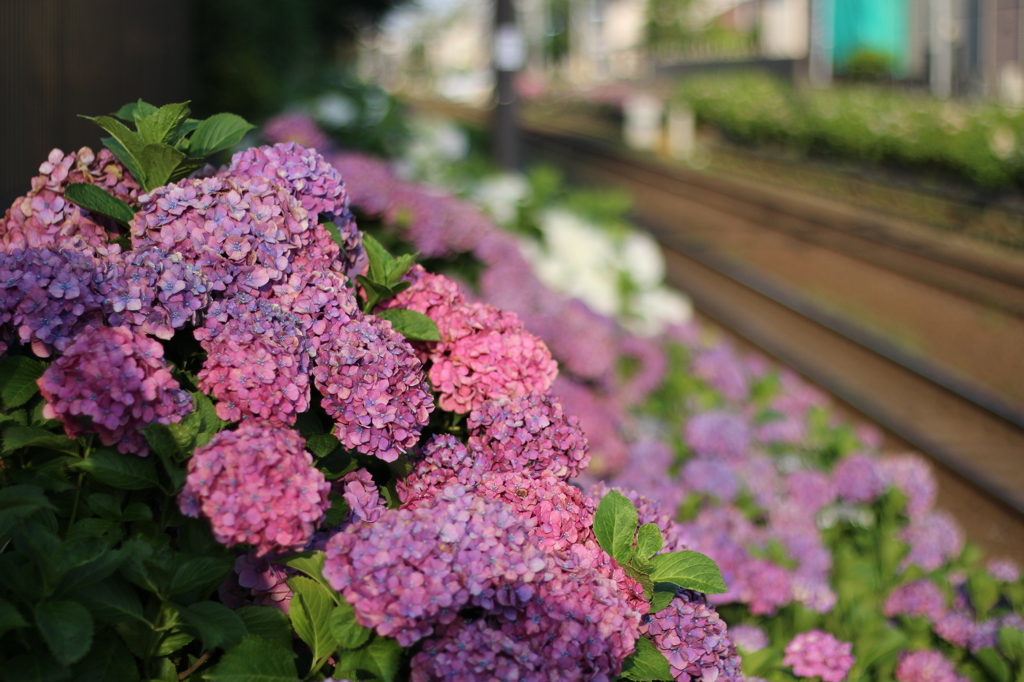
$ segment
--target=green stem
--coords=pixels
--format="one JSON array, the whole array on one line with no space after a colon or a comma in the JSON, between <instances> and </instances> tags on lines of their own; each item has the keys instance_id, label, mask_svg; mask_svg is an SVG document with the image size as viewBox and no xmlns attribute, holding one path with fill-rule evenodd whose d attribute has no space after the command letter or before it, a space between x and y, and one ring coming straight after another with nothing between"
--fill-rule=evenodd
<instances>
[{"instance_id":1,"label":"green stem","mask_svg":"<svg viewBox=\"0 0 1024 682\"><path fill-rule=\"evenodd\" d=\"M69 527L73 526L77 518L80 504L80 500L83 487L85 472L83 471L79 473L73 507L70 518ZM93 448L93 436L89 435L85 440L84 448L82 458L83 460L88 459L92 452Z\"/></svg>"}]
</instances>

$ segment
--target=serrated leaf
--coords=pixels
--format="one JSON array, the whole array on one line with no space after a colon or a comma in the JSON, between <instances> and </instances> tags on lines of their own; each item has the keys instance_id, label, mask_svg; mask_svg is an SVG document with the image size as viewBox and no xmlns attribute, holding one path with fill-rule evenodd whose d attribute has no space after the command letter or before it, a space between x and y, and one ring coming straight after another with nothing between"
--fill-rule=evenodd
<instances>
[{"instance_id":1,"label":"serrated leaf","mask_svg":"<svg viewBox=\"0 0 1024 682\"><path fill-rule=\"evenodd\" d=\"M219 113L199 122L189 140L189 156L195 159L202 158L231 147L241 141L245 134L256 127L235 114L225 113Z\"/></svg>"},{"instance_id":2,"label":"serrated leaf","mask_svg":"<svg viewBox=\"0 0 1024 682\"><path fill-rule=\"evenodd\" d=\"M93 453L86 459L71 466L87 472L104 484L127 490L141 490L159 485L155 463L152 460L124 454L108 449L101 449Z\"/></svg>"},{"instance_id":3,"label":"serrated leaf","mask_svg":"<svg viewBox=\"0 0 1024 682\"><path fill-rule=\"evenodd\" d=\"M628 576L639 582L642 586L644 597L649 601L652 599L654 591L654 583L650 576L640 571L628 564L622 564L621 566Z\"/></svg>"},{"instance_id":4,"label":"serrated leaf","mask_svg":"<svg viewBox=\"0 0 1024 682\"><path fill-rule=\"evenodd\" d=\"M676 586L669 583L656 583L654 586L654 592L650 600L650 613L657 613L666 608L670 605L676 594L678 589Z\"/></svg>"},{"instance_id":5,"label":"serrated leaf","mask_svg":"<svg viewBox=\"0 0 1024 682\"><path fill-rule=\"evenodd\" d=\"M388 270L385 283L390 286L396 284L405 275L415 262L416 255L412 254L404 254L392 259L388 266Z\"/></svg>"},{"instance_id":6,"label":"serrated leaf","mask_svg":"<svg viewBox=\"0 0 1024 682\"><path fill-rule=\"evenodd\" d=\"M34 610L36 626L54 657L63 665L69 665L81 659L88 651L92 643L93 629L93 620L87 609L76 601L52 601L38 604Z\"/></svg>"},{"instance_id":7,"label":"serrated leaf","mask_svg":"<svg viewBox=\"0 0 1024 682\"><path fill-rule=\"evenodd\" d=\"M650 577L656 582L665 582L674 584L682 588L709 594L718 594L726 592L727 588L717 565L708 557L698 552L688 550L661 554L651 559L654 566Z\"/></svg>"},{"instance_id":8,"label":"serrated leaf","mask_svg":"<svg viewBox=\"0 0 1024 682\"><path fill-rule=\"evenodd\" d=\"M364 232L363 237L363 245L367 255L368 261L368 275L370 280L385 287L389 284L388 279L388 274L393 259L383 246L370 234Z\"/></svg>"},{"instance_id":9,"label":"serrated leaf","mask_svg":"<svg viewBox=\"0 0 1024 682\"><path fill-rule=\"evenodd\" d=\"M173 458L181 452L177 441L168 425L157 422L154 422L141 430L150 448L159 455Z\"/></svg>"},{"instance_id":10,"label":"serrated leaf","mask_svg":"<svg viewBox=\"0 0 1024 682\"><path fill-rule=\"evenodd\" d=\"M126 122L134 123L136 120L136 114L137 110L143 116L154 113L158 110L155 106L144 101L140 98L137 102L133 102L125 104L116 112L112 115Z\"/></svg>"},{"instance_id":11,"label":"serrated leaf","mask_svg":"<svg viewBox=\"0 0 1024 682\"><path fill-rule=\"evenodd\" d=\"M204 649L223 648L228 648L240 642L248 633L245 625L240 616L223 604L210 601L201 601L179 609L179 614L188 625L190 630L202 641Z\"/></svg>"},{"instance_id":12,"label":"serrated leaf","mask_svg":"<svg viewBox=\"0 0 1024 682\"><path fill-rule=\"evenodd\" d=\"M287 615L278 609L273 607L245 606L236 611L250 635L255 635L286 648L290 648L292 640L292 629Z\"/></svg>"},{"instance_id":13,"label":"serrated leaf","mask_svg":"<svg viewBox=\"0 0 1024 682\"><path fill-rule=\"evenodd\" d=\"M299 571L317 582L329 591L336 603L340 601L340 598L323 576L323 569L325 561L325 553L321 551L307 551L278 559L276 562Z\"/></svg>"},{"instance_id":14,"label":"serrated leaf","mask_svg":"<svg viewBox=\"0 0 1024 682\"><path fill-rule=\"evenodd\" d=\"M348 504L344 497L335 493L329 493L329 500L330 506L324 515L323 525L329 528L339 526L345 519L348 515L350 509Z\"/></svg>"},{"instance_id":15,"label":"serrated leaf","mask_svg":"<svg viewBox=\"0 0 1024 682\"><path fill-rule=\"evenodd\" d=\"M329 624L331 632L338 648L351 650L360 648L368 642L373 632L370 628L364 627L357 622L353 608L348 602L343 600L334 610L331 614Z\"/></svg>"},{"instance_id":16,"label":"serrated leaf","mask_svg":"<svg viewBox=\"0 0 1024 682\"><path fill-rule=\"evenodd\" d=\"M139 139L143 145L156 144L171 144L175 138L178 127L188 118L189 111L188 102L165 105L152 111L145 111L137 107L133 113Z\"/></svg>"},{"instance_id":17,"label":"serrated leaf","mask_svg":"<svg viewBox=\"0 0 1024 682\"><path fill-rule=\"evenodd\" d=\"M175 572L170 582L169 595L179 595L203 587L213 588L220 584L231 571L231 563L211 557L195 557L182 564Z\"/></svg>"},{"instance_id":18,"label":"serrated leaf","mask_svg":"<svg viewBox=\"0 0 1024 682\"><path fill-rule=\"evenodd\" d=\"M336 449L340 444L339 439L332 434L312 434L306 438L306 448L318 458L325 457Z\"/></svg>"},{"instance_id":19,"label":"serrated leaf","mask_svg":"<svg viewBox=\"0 0 1024 682\"><path fill-rule=\"evenodd\" d=\"M600 546L621 564L626 564L629 560L638 523L638 515L634 504L618 491L611 490L601 500L595 514L593 526L594 532Z\"/></svg>"},{"instance_id":20,"label":"serrated leaf","mask_svg":"<svg viewBox=\"0 0 1024 682\"><path fill-rule=\"evenodd\" d=\"M204 673L204 679L210 682L298 682L298 675L293 661L294 655L290 650L259 637L251 636L244 638L241 643L225 653L218 664L211 670Z\"/></svg>"},{"instance_id":21,"label":"serrated leaf","mask_svg":"<svg viewBox=\"0 0 1024 682\"><path fill-rule=\"evenodd\" d=\"M24 356L10 356L0 361L0 398L3 402L4 407L9 410L21 406L39 392L37 381L45 371L48 364L39 360Z\"/></svg>"},{"instance_id":22,"label":"serrated leaf","mask_svg":"<svg viewBox=\"0 0 1024 682\"><path fill-rule=\"evenodd\" d=\"M366 647L353 651L343 651L339 653L339 667L346 669L364 670L376 676L385 682L393 682L396 676L401 663L402 649L395 640L383 637L377 637Z\"/></svg>"},{"instance_id":23,"label":"serrated leaf","mask_svg":"<svg viewBox=\"0 0 1024 682\"><path fill-rule=\"evenodd\" d=\"M161 641L155 652L155 656L168 656L192 642L195 638L191 633L181 628L173 628Z\"/></svg>"},{"instance_id":24,"label":"serrated leaf","mask_svg":"<svg viewBox=\"0 0 1024 682\"><path fill-rule=\"evenodd\" d=\"M299 636L312 649L314 666L311 671L317 668L317 662L321 662L335 650L336 644L330 628L330 617L335 604L333 597L322 585L311 579L301 576L294 576L287 581L293 593L288 613L294 629Z\"/></svg>"},{"instance_id":25,"label":"serrated leaf","mask_svg":"<svg viewBox=\"0 0 1024 682\"><path fill-rule=\"evenodd\" d=\"M413 310L392 308L375 313L375 315L390 322L395 330L409 340L416 341L441 341L438 325L425 314Z\"/></svg>"},{"instance_id":26,"label":"serrated leaf","mask_svg":"<svg viewBox=\"0 0 1024 682\"><path fill-rule=\"evenodd\" d=\"M126 202L113 196L103 189L95 185L87 183L73 183L68 185L65 191L65 197L70 201L91 212L110 217L122 225L127 225L134 216L134 211Z\"/></svg>"},{"instance_id":27,"label":"serrated leaf","mask_svg":"<svg viewBox=\"0 0 1024 682\"><path fill-rule=\"evenodd\" d=\"M142 604L135 590L127 583L118 577L111 577L90 586L90 589L81 594L77 598L93 615L99 621L110 624L128 621L147 622L144 616Z\"/></svg>"},{"instance_id":28,"label":"serrated leaf","mask_svg":"<svg viewBox=\"0 0 1024 682\"><path fill-rule=\"evenodd\" d=\"M15 425L5 429L3 433L3 453L9 453L24 447L42 447L72 453L77 452L79 446L74 442L63 435L55 434L41 427Z\"/></svg>"},{"instance_id":29,"label":"serrated leaf","mask_svg":"<svg viewBox=\"0 0 1024 682\"><path fill-rule=\"evenodd\" d=\"M118 140L112 137L101 138L101 142L120 160L134 179L141 185L144 183L144 175L136 160Z\"/></svg>"},{"instance_id":30,"label":"serrated leaf","mask_svg":"<svg viewBox=\"0 0 1024 682\"><path fill-rule=\"evenodd\" d=\"M28 626L28 624L17 609L9 602L0 597L0 636L10 630L22 627Z\"/></svg>"},{"instance_id":31,"label":"serrated leaf","mask_svg":"<svg viewBox=\"0 0 1024 682\"><path fill-rule=\"evenodd\" d=\"M144 148L136 133L115 118L108 116L99 116L95 117L83 116L82 117L95 123L106 131L117 141L121 152L125 152L132 160L134 165L141 170L141 155ZM120 158L118 150L110 149ZM141 182L142 178L136 177Z\"/></svg>"},{"instance_id":32,"label":"serrated leaf","mask_svg":"<svg viewBox=\"0 0 1024 682\"><path fill-rule=\"evenodd\" d=\"M640 526L637 533L637 553L644 559L649 559L655 554L661 550L663 546L663 538L660 530L656 524L652 523L648 523Z\"/></svg>"},{"instance_id":33,"label":"serrated leaf","mask_svg":"<svg viewBox=\"0 0 1024 682\"><path fill-rule=\"evenodd\" d=\"M362 275L356 275L357 282L363 287L366 298L363 308L363 313L370 313L376 305L392 296L392 290L386 286L377 283Z\"/></svg>"},{"instance_id":34,"label":"serrated leaf","mask_svg":"<svg viewBox=\"0 0 1024 682\"><path fill-rule=\"evenodd\" d=\"M641 636L636 643L636 650L623 662L621 678L641 682L672 682L674 679L668 659L662 653L646 636Z\"/></svg>"},{"instance_id":35,"label":"serrated leaf","mask_svg":"<svg viewBox=\"0 0 1024 682\"><path fill-rule=\"evenodd\" d=\"M112 550L103 539L94 536L65 540L58 554L58 570L63 576L57 592L57 596L73 597L85 591L95 583L105 580L117 570L126 557L120 550Z\"/></svg>"},{"instance_id":36,"label":"serrated leaf","mask_svg":"<svg viewBox=\"0 0 1024 682\"><path fill-rule=\"evenodd\" d=\"M185 154L166 144L149 144L144 147L138 159L139 164L146 178L143 188L147 191L167 184L180 163L185 159Z\"/></svg>"},{"instance_id":37,"label":"serrated leaf","mask_svg":"<svg viewBox=\"0 0 1024 682\"><path fill-rule=\"evenodd\" d=\"M106 631L96 636L92 647L86 656L74 666L74 682L109 682L113 680L120 682L134 682L140 679L136 663L134 658L122 640L113 631Z\"/></svg>"}]
</instances>

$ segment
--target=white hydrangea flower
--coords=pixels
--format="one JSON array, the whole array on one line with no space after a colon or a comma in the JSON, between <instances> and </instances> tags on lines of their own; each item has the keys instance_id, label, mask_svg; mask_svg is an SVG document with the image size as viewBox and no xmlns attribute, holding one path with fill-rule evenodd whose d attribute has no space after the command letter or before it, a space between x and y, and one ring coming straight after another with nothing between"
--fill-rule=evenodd
<instances>
[{"instance_id":1,"label":"white hydrangea flower","mask_svg":"<svg viewBox=\"0 0 1024 682\"><path fill-rule=\"evenodd\" d=\"M692 302L687 296L673 289L663 286L651 290L638 293L632 298L630 308L636 317L624 320L624 324L635 334L643 336L655 336L664 331L668 326L685 324L691 320L693 313Z\"/></svg>"},{"instance_id":2,"label":"white hydrangea flower","mask_svg":"<svg viewBox=\"0 0 1024 682\"><path fill-rule=\"evenodd\" d=\"M660 248L655 239L645 232L633 230L624 238L621 248L620 268L626 272L638 289L643 290L653 289L663 282L665 275L665 262Z\"/></svg>"},{"instance_id":3,"label":"white hydrangea flower","mask_svg":"<svg viewBox=\"0 0 1024 682\"><path fill-rule=\"evenodd\" d=\"M314 117L324 124L333 127L343 127L352 123L358 117L358 110L349 98L339 93L328 93L319 98L314 104L313 109Z\"/></svg>"},{"instance_id":4,"label":"white hydrangea flower","mask_svg":"<svg viewBox=\"0 0 1024 682\"><path fill-rule=\"evenodd\" d=\"M513 173L504 173L484 178L475 188L472 195L472 199L490 213L493 218L500 224L507 225L513 222L517 215L518 206L528 198L530 191L529 183L521 174Z\"/></svg>"}]
</instances>

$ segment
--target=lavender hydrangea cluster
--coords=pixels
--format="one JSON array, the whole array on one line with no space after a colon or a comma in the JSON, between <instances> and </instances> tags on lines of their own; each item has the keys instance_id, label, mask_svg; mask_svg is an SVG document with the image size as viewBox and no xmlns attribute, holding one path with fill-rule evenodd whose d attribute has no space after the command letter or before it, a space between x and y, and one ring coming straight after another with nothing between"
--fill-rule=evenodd
<instances>
[{"instance_id":1,"label":"lavender hydrangea cluster","mask_svg":"<svg viewBox=\"0 0 1024 682\"><path fill-rule=\"evenodd\" d=\"M328 507L329 485L320 471L312 465L312 457L304 448L303 440L297 432L254 420L246 420L234 431L221 431L207 445L197 448L189 463L186 483L179 497L179 507L184 515L209 519L216 540L228 546L246 543L254 546L257 557L291 551L300 551L309 541Z\"/></svg>"},{"instance_id":2,"label":"lavender hydrangea cluster","mask_svg":"<svg viewBox=\"0 0 1024 682\"><path fill-rule=\"evenodd\" d=\"M45 399L44 417L61 421L69 438L73 439L86 433L95 433L103 445L116 445L119 451L146 456L149 448L140 430L152 423L167 424L178 421L192 410L192 399L172 376L163 360L163 348L158 342L124 327L95 327L83 331L47 369L39 380L40 391Z\"/></svg>"},{"instance_id":3,"label":"lavender hydrangea cluster","mask_svg":"<svg viewBox=\"0 0 1024 682\"><path fill-rule=\"evenodd\" d=\"M966 682L967 678L957 674L952 664L941 652L934 650L923 650L901 653L896 669L895 674L897 682Z\"/></svg>"},{"instance_id":4,"label":"lavender hydrangea cluster","mask_svg":"<svg viewBox=\"0 0 1024 682\"><path fill-rule=\"evenodd\" d=\"M387 321L373 316L358 315L345 323L334 323L329 327L317 352L317 361L313 371L316 384L324 396L323 406L336 423L334 433L346 447L391 462L418 442L422 427L426 425L434 406L429 386L426 382L420 362L411 346Z\"/></svg>"},{"instance_id":5,"label":"lavender hydrangea cluster","mask_svg":"<svg viewBox=\"0 0 1024 682\"><path fill-rule=\"evenodd\" d=\"M687 590L680 590L669 605L657 613L646 616L640 629L650 635L656 645L668 659L674 679L680 682L702 682L706 680L728 680L740 678L740 657L726 631L726 625L714 608L708 604L703 595Z\"/></svg>"}]
</instances>

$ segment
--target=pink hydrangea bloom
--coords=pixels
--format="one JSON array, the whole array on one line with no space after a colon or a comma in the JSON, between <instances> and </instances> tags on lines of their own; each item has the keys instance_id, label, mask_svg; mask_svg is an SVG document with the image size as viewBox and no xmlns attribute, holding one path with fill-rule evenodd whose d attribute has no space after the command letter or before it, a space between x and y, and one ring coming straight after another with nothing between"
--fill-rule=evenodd
<instances>
[{"instance_id":1,"label":"pink hydrangea bloom","mask_svg":"<svg viewBox=\"0 0 1024 682\"><path fill-rule=\"evenodd\" d=\"M650 636L656 646L668 659L674 679L680 682L715 680L719 682L741 682L743 678L740 669L740 658L734 645L728 636L726 624L702 594L681 589L667 608L644 618L640 631Z\"/></svg>"},{"instance_id":2,"label":"pink hydrangea bloom","mask_svg":"<svg viewBox=\"0 0 1024 682\"><path fill-rule=\"evenodd\" d=\"M869 504L875 501L886 489L888 485L885 476L877 458L864 454L855 454L842 458L835 466L832 473L834 486L838 496L846 502L864 504Z\"/></svg>"},{"instance_id":3,"label":"pink hydrangea bloom","mask_svg":"<svg viewBox=\"0 0 1024 682\"><path fill-rule=\"evenodd\" d=\"M304 443L297 431L247 419L234 431L221 431L207 444L198 448L189 461L186 484L179 496L179 507L186 516L207 518L218 542L228 546L246 543L254 546L257 557L304 549L329 505L328 496L330 488L322 473L313 466L312 457L304 448Z\"/></svg>"},{"instance_id":4,"label":"pink hydrangea bloom","mask_svg":"<svg viewBox=\"0 0 1024 682\"><path fill-rule=\"evenodd\" d=\"M959 555L963 548L964 542L963 532L951 515L943 511L935 511L918 520L912 520L901 534L901 539L911 546L901 565L901 571L910 565L916 565L927 571L937 570L951 559Z\"/></svg>"},{"instance_id":5,"label":"pink hydrangea bloom","mask_svg":"<svg viewBox=\"0 0 1024 682\"><path fill-rule=\"evenodd\" d=\"M15 248L59 247L74 240L99 254L116 254L120 248L107 243L112 236L107 230L114 227L113 222L102 216L94 215L66 199L63 194L70 183L85 183L98 186L118 198L129 203L135 203L139 192L139 186L119 161L106 148L95 154L89 147L83 147L76 153L65 154L59 149L51 150L47 160L39 167L40 175L32 179L32 187L27 195L16 200L0 222L0 251Z\"/></svg>"},{"instance_id":6,"label":"pink hydrangea bloom","mask_svg":"<svg viewBox=\"0 0 1024 682\"><path fill-rule=\"evenodd\" d=\"M977 628L977 624L972 616L962 611L954 611L948 613L937 621L933 627L933 631L942 639L957 647L965 649L969 648Z\"/></svg>"},{"instance_id":7,"label":"pink hydrangea bloom","mask_svg":"<svg viewBox=\"0 0 1024 682\"><path fill-rule=\"evenodd\" d=\"M696 354L691 369L693 375L707 382L709 386L720 392L729 401L737 403L747 398L750 390L748 378L745 373L742 360L730 344L723 342Z\"/></svg>"},{"instance_id":8,"label":"pink hydrangea bloom","mask_svg":"<svg viewBox=\"0 0 1024 682\"><path fill-rule=\"evenodd\" d=\"M415 508L429 502L448 486L456 484L472 489L479 485L483 474L490 470L491 460L482 453L476 451L470 452L463 443L452 434L434 434L422 448L418 454L416 464L408 476L397 481L396 487L403 508Z\"/></svg>"},{"instance_id":9,"label":"pink hydrangea bloom","mask_svg":"<svg viewBox=\"0 0 1024 682\"><path fill-rule=\"evenodd\" d=\"M904 652L900 654L895 673L897 682L966 682L966 678L956 673L952 663L939 651L931 650Z\"/></svg>"},{"instance_id":10,"label":"pink hydrangea bloom","mask_svg":"<svg viewBox=\"0 0 1024 682\"><path fill-rule=\"evenodd\" d=\"M912 519L921 519L932 509L938 493L938 486L929 464L922 456L915 454L904 454L884 457L879 460L878 464L883 476L889 485L898 489L907 496L907 515Z\"/></svg>"},{"instance_id":11,"label":"pink hydrangea bloom","mask_svg":"<svg viewBox=\"0 0 1024 682\"><path fill-rule=\"evenodd\" d=\"M241 294L227 301L217 301L210 306L203 326L194 330L194 335L208 355L198 375L200 389L218 399L216 407L218 416L225 421L254 418L276 424L294 424L298 414L308 410L310 398L309 373L312 352L310 339L304 334L295 318L264 300Z\"/></svg>"},{"instance_id":12,"label":"pink hydrangea bloom","mask_svg":"<svg viewBox=\"0 0 1024 682\"><path fill-rule=\"evenodd\" d=\"M1021 570L1018 564L1012 560L1008 559L993 559L988 562L987 567L989 575L999 581L1012 583L1018 581L1021 576Z\"/></svg>"},{"instance_id":13,"label":"pink hydrangea bloom","mask_svg":"<svg viewBox=\"0 0 1024 682\"><path fill-rule=\"evenodd\" d=\"M944 616L947 610L946 597L938 585L927 579L922 579L896 588L887 598L884 607L884 612L887 617L902 615L913 617L923 617L932 622L936 622Z\"/></svg>"},{"instance_id":14,"label":"pink hydrangea bloom","mask_svg":"<svg viewBox=\"0 0 1024 682\"><path fill-rule=\"evenodd\" d=\"M276 563L269 557L259 557L254 550L236 557L233 572L219 588L218 592L222 602L231 608L236 609L249 605L272 607L288 614L293 594L286 581L296 572Z\"/></svg>"},{"instance_id":15,"label":"pink hydrangea bloom","mask_svg":"<svg viewBox=\"0 0 1024 682\"><path fill-rule=\"evenodd\" d=\"M840 641L830 634L819 630L812 630L798 635L786 646L783 665L792 666L794 674L799 677L820 677L823 682L843 682L855 661L851 654L852 644Z\"/></svg>"},{"instance_id":16,"label":"pink hydrangea bloom","mask_svg":"<svg viewBox=\"0 0 1024 682\"><path fill-rule=\"evenodd\" d=\"M491 461L491 469L499 471L526 471L535 475L547 471L562 479L576 478L589 462L587 443L576 417L565 414L560 403L551 397L538 393L531 393L507 399L487 402L471 412L467 421L467 428L471 434L468 443L470 449L484 453Z\"/></svg>"},{"instance_id":17,"label":"pink hydrangea bloom","mask_svg":"<svg viewBox=\"0 0 1024 682\"><path fill-rule=\"evenodd\" d=\"M163 347L157 342L123 327L97 327L83 331L65 351L64 355L51 364L37 382L46 403L43 409L44 417L61 420L70 439L88 433L96 433L104 445L116 445L121 452L133 452L144 457L148 452L148 446L140 430L153 423L167 424L178 421L192 410L191 398L174 379L163 360Z\"/></svg>"},{"instance_id":18,"label":"pink hydrangea bloom","mask_svg":"<svg viewBox=\"0 0 1024 682\"><path fill-rule=\"evenodd\" d=\"M748 624L738 624L729 627L729 636L737 648L747 653L752 653L765 648L769 645L769 640L765 631L759 626Z\"/></svg>"},{"instance_id":19,"label":"pink hydrangea bloom","mask_svg":"<svg viewBox=\"0 0 1024 682\"><path fill-rule=\"evenodd\" d=\"M345 447L392 462L417 442L433 408L432 397L420 363L410 345L386 320L370 315L359 315L344 323L332 322L321 340L313 373L317 387L323 395L323 406L336 423L334 432Z\"/></svg>"},{"instance_id":20,"label":"pink hydrangea bloom","mask_svg":"<svg viewBox=\"0 0 1024 682\"><path fill-rule=\"evenodd\" d=\"M361 521L372 523L378 520L387 510L387 506L371 476L370 472L362 467L347 474L333 484L334 491L342 495L349 507L349 513L345 523L349 524Z\"/></svg>"},{"instance_id":21,"label":"pink hydrangea bloom","mask_svg":"<svg viewBox=\"0 0 1024 682\"><path fill-rule=\"evenodd\" d=\"M318 126L311 116L301 111L289 111L273 117L264 124L262 131L267 140L273 144L292 142L312 150L326 151L330 144L328 138Z\"/></svg>"}]
</instances>

